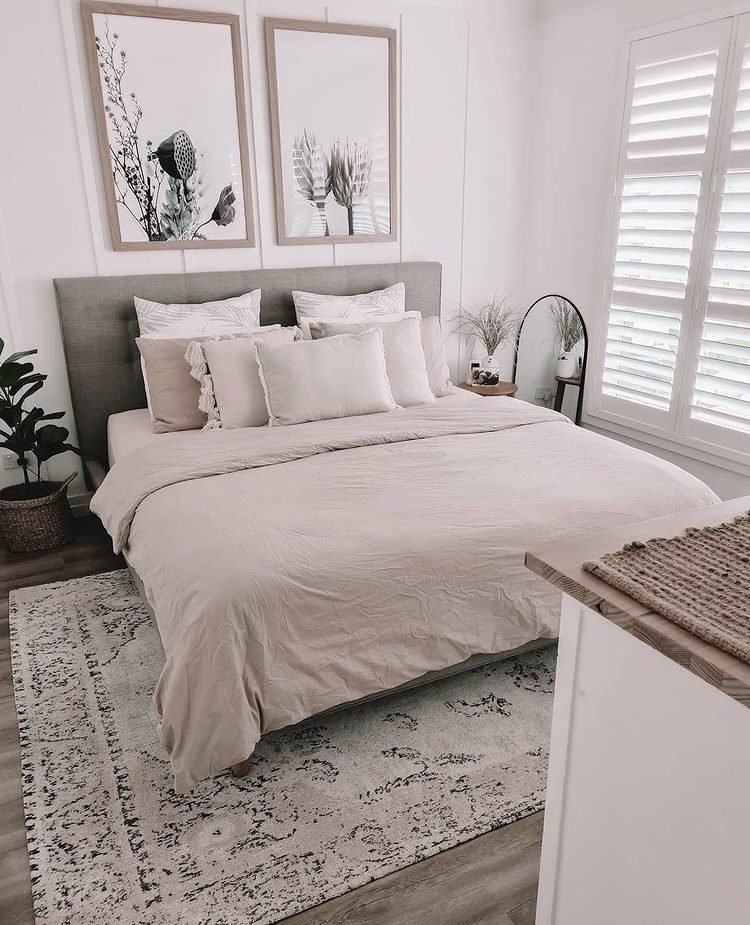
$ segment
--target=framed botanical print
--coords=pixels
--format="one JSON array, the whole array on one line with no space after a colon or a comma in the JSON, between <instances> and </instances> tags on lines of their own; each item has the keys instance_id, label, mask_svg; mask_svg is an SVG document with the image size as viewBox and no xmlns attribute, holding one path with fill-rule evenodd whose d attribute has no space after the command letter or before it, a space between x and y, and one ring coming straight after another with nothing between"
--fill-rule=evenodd
<instances>
[{"instance_id":1,"label":"framed botanical print","mask_svg":"<svg viewBox=\"0 0 750 925\"><path fill-rule=\"evenodd\" d=\"M178 249L210 247L254 246L254 240L239 19L234 15L84 0L81 5L87 56L112 242L115 250Z\"/></svg>"},{"instance_id":2,"label":"framed botanical print","mask_svg":"<svg viewBox=\"0 0 750 925\"><path fill-rule=\"evenodd\" d=\"M307 21L266 19L266 34L278 240L281 245L392 241L396 239L396 31L391 29Z\"/></svg>"}]
</instances>

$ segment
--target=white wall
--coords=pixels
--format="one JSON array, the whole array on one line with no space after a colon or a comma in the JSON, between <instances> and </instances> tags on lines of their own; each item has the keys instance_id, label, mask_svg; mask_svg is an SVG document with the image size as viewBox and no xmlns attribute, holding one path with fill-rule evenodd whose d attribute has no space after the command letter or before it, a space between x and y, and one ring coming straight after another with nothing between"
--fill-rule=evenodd
<instances>
[{"instance_id":1,"label":"white wall","mask_svg":"<svg viewBox=\"0 0 750 925\"><path fill-rule=\"evenodd\" d=\"M727 5L707 0L540 0L537 22L533 32L533 59L538 70L533 111L528 217L522 291L527 302L549 290L565 293L577 304L585 318L592 345L596 346L599 326L604 314L604 283L607 264L613 192L625 86L625 33ZM750 494L750 479L735 473L664 450L652 450L704 478L723 498Z\"/></svg>"},{"instance_id":2,"label":"white wall","mask_svg":"<svg viewBox=\"0 0 750 925\"><path fill-rule=\"evenodd\" d=\"M45 407L71 409L51 281L56 276L164 272L437 258L444 266L443 317L448 330L460 303L474 309L494 294L514 294L519 308L546 291L563 291L579 305L595 337L600 316L624 74L620 65L626 31L717 6L707 0L426 0L333 0L181 0L173 5L235 12L241 16L257 248L157 253L116 253L110 250L101 169L96 152L90 93L83 60L78 0L39 0L0 5L0 118L5 142L0 148L0 334L14 349L39 346L39 367L50 375L42 396ZM276 242L262 20L265 15L313 18L394 26L400 32L400 234L396 243L279 248ZM670 459L700 472L724 497L750 492L748 479L671 454ZM454 340L450 352L454 373L465 374L468 355ZM65 476L77 462L68 456L52 462L52 475ZM18 478L0 470L0 485ZM507 373L512 351L501 356Z\"/></svg>"},{"instance_id":3,"label":"white wall","mask_svg":"<svg viewBox=\"0 0 750 925\"><path fill-rule=\"evenodd\" d=\"M169 5L236 12L241 17L257 241L257 248L157 253L116 253L110 249L101 168L96 153L91 97L84 62L78 0L37 0L33 3L2 3L0 14L0 120L5 138L0 150L0 335L15 349L39 346L39 368L50 376L41 398L47 410L71 408L51 280L57 276L188 271L429 259L443 262L443 316L447 324L461 302L471 308L494 294L518 291L520 284L522 208L529 124L530 18L534 7L525 0L431 0L408 3L369 0L181 0ZM264 45L262 27L266 15L385 25L400 30L400 229L396 243L280 248L276 244ZM77 463L70 456L52 462L51 474L62 477ZM14 473L0 472L0 484L18 480ZM450 353L454 371L460 360L455 342Z\"/></svg>"}]
</instances>

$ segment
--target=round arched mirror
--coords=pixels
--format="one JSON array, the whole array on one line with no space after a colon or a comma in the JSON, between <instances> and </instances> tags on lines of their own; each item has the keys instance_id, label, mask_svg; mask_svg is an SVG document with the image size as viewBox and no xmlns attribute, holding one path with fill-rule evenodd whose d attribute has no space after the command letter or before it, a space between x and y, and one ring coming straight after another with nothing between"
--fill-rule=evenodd
<instances>
[{"instance_id":1,"label":"round arched mirror","mask_svg":"<svg viewBox=\"0 0 750 925\"><path fill-rule=\"evenodd\" d=\"M581 417L588 347L588 340L585 324L577 307L566 297L556 294L550 294L537 299L526 312L518 329L513 370L513 381L518 387L516 398L559 411L579 425Z\"/></svg>"}]
</instances>

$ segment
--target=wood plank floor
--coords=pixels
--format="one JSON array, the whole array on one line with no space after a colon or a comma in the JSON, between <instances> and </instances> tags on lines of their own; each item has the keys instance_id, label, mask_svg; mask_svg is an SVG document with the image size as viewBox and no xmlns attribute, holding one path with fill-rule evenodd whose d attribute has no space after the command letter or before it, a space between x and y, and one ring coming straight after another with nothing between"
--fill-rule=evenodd
<instances>
[{"instance_id":1,"label":"wood plank floor","mask_svg":"<svg viewBox=\"0 0 750 925\"><path fill-rule=\"evenodd\" d=\"M286 925L465 925L533 925L542 829L542 812L480 837L286 920ZM8 629L8 592L14 588L67 579L123 567L123 561L112 553L109 539L94 517L77 520L79 536L75 542L58 550L31 555L0 552L0 924L5 925L34 925L20 785L18 738L11 672Z\"/></svg>"}]
</instances>

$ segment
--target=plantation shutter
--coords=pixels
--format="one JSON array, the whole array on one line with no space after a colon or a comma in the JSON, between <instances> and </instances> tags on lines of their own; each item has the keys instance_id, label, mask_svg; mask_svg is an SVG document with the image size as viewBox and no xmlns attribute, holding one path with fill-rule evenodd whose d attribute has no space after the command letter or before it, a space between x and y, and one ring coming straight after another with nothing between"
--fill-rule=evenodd
<instances>
[{"instance_id":1,"label":"plantation shutter","mask_svg":"<svg viewBox=\"0 0 750 925\"><path fill-rule=\"evenodd\" d=\"M693 361L681 429L688 435L750 452L750 18L746 14L739 19L736 48L729 78L728 99L719 160L719 174L711 216L711 226L692 347Z\"/></svg>"},{"instance_id":2,"label":"plantation shutter","mask_svg":"<svg viewBox=\"0 0 750 925\"><path fill-rule=\"evenodd\" d=\"M599 407L620 417L674 430L677 418L677 387L685 365L686 329L699 278L702 235L709 195L731 21L724 20L635 42L631 45L626 106L620 160L608 306L608 320L597 390Z\"/></svg>"}]
</instances>

